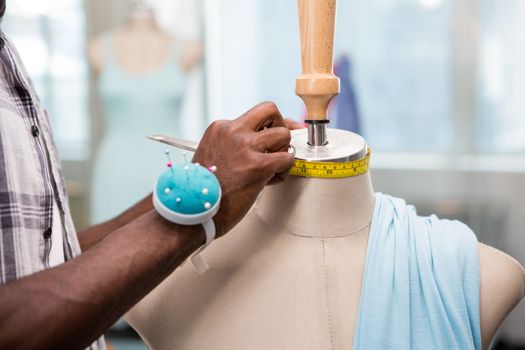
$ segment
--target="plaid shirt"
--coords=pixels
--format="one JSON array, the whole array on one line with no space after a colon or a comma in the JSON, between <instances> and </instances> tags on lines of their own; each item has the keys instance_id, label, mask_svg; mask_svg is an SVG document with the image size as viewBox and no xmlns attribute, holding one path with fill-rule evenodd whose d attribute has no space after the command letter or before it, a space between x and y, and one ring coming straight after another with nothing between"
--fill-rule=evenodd
<instances>
[{"instance_id":1,"label":"plaid shirt","mask_svg":"<svg viewBox=\"0 0 525 350\"><path fill-rule=\"evenodd\" d=\"M46 111L42 107L14 47L9 42L0 32L0 261L0 280L3 284L43 270L50 267L49 260L53 235L62 235L64 256L66 261L80 254L80 247L69 210L69 205L60 163L52 136L50 121ZM89 349L105 349L104 341L101 337ZM58 205L58 215L53 215L53 205ZM61 227L61 230L53 230L53 227ZM52 225L58 221L61 225Z\"/></svg>"}]
</instances>

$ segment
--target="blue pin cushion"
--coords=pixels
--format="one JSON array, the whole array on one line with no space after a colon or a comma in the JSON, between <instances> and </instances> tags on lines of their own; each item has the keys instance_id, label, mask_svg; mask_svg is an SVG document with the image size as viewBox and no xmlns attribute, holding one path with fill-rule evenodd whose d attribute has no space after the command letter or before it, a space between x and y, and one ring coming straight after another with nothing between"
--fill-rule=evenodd
<instances>
[{"instance_id":1,"label":"blue pin cushion","mask_svg":"<svg viewBox=\"0 0 525 350\"><path fill-rule=\"evenodd\" d=\"M175 223L183 225L191 225L202 224L209 220L218 212L220 203L221 194L221 190L219 182L217 178L213 173L217 167L206 168L198 164L179 164L173 165L169 161L168 169L161 174L156 181L153 193L153 204L158 213L166 219Z\"/></svg>"}]
</instances>

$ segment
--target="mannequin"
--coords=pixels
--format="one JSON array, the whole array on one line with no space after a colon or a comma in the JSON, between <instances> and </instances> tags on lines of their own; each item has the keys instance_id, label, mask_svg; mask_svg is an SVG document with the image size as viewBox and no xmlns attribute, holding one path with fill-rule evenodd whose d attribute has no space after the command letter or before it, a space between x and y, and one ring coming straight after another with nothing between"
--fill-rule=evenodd
<instances>
[{"instance_id":1,"label":"mannequin","mask_svg":"<svg viewBox=\"0 0 525 350\"><path fill-rule=\"evenodd\" d=\"M370 173L355 177L335 180L289 177L285 183L265 189L260 199L248 215L233 231L210 247L205 256L212 269L200 278L188 263L183 266L142 301L128 314L127 319L152 349L326 349L332 344L335 349L351 348L356 319L371 218L375 200ZM329 207L322 203L333 202Z\"/></svg>"},{"instance_id":2,"label":"mannequin","mask_svg":"<svg viewBox=\"0 0 525 350\"><path fill-rule=\"evenodd\" d=\"M145 135L166 132L182 138L182 104L186 86L186 73L200 61L202 53L199 42L184 42L161 29L158 25L152 8L145 1L134 1L126 23L113 32L95 39L89 46L89 56L92 69L97 78L97 86L104 112L104 134L99 143L93 167L93 180L91 196L91 218L94 223L105 221L117 215L147 195L158 172L158 159L151 154L162 154L163 147L153 144L145 139ZM135 176L128 179L122 178L117 170L125 168Z\"/></svg>"},{"instance_id":3,"label":"mannequin","mask_svg":"<svg viewBox=\"0 0 525 350\"><path fill-rule=\"evenodd\" d=\"M131 4L131 8L126 22L114 32L116 49L119 62L129 73L142 74L152 71L164 64L173 40L182 40L175 38L169 33L160 28L156 20L152 7L144 0L133 0ZM198 41L185 40L183 46L181 54L177 61L185 73L189 71L202 60L203 52L202 44ZM88 45L88 54L89 62L93 72L98 76L103 70L107 53L103 43L103 36L93 39Z\"/></svg>"},{"instance_id":4,"label":"mannequin","mask_svg":"<svg viewBox=\"0 0 525 350\"><path fill-rule=\"evenodd\" d=\"M258 349L278 348L303 349L351 349L359 301L374 198L370 173L355 177L335 180L290 177L282 184L265 189L260 199L248 215L233 231L213 244L203 255L212 267L205 275L199 276L190 264L186 264L175 272L128 313L127 320L137 330L151 349ZM525 272L515 260L496 249L480 244L481 294L481 326L484 348L487 348L504 318L525 295Z\"/></svg>"},{"instance_id":5,"label":"mannequin","mask_svg":"<svg viewBox=\"0 0 525 350\"><path fill-rule=\"evenodd\" d=\"M282 184L266 188L248 215L228 234L211 245L203 254L211 268L202 277L188 264L183 265L133 308L127 315L127 320L140 334L151 349L352 349L363 282L363 276L376 197L369 171L357 176L335 179L307 178L290 176ZM308 130L308 148L304 131L294 131L292 141L297 150L296 157L323 158L323 153L333 157L348 145L360 144L363 140L355 134L349 134L341 140L323 128L328 102L339 91L339 82L332 72L332 45L335 1L300 0L303 70L297 84L297 91L306 103L310 117L315 117ZM504 318L525 295L525 272L515 260L492 248L479 244L481 291L481 330L484 348L488 348L491 340ZM340 148L333 146L340 141L344 144ZM325 51L317 54L318 47ZM326 143L327 134L331 143Z\"/></svg>"}]
</instances>

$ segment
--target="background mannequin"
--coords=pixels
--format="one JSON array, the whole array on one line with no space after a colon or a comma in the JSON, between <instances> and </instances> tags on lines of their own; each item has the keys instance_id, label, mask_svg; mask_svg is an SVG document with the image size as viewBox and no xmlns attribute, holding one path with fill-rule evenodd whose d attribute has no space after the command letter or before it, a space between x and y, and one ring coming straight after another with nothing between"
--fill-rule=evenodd
<instances>
[{"instance_id":1,"label":"background mannequin","mask_svg":"<svg viewBox=\"0 0 525 350\"><path fill-rule=\"evenodd\" d=\"M105 130L94 163L92 194L92 221L99 222L115 216L151 191L151 185L158 172L158 159L154 155L162 156L162 146L153 144L145 139L145 135L162 132L177 136L181 133L181 106L186 84L186 74L201 60L202 50L199 42L184 42L161 29L157 23L152 8L142 0L133 3L127 22L112 33L103 35L89 44L90 64L98 79L97 84L105 115ZM121 176L116 169L124 169L135 176Z\"/></svg>"}]
</instances>

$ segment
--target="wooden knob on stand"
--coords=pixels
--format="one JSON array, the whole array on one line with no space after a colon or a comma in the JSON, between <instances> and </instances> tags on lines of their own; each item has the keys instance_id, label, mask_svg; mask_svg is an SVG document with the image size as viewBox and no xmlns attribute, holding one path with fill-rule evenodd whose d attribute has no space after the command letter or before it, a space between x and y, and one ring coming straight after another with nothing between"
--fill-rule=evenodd
<instances>
[{"instance_id":1,"label":"wooden knob on stand","mask_svg":"<svg viewBox=\"0 0 525 350\"><path fill-rule=\"evenodd\" d=\"M299 19L301 42L302 72L296 80L296 94L304 100L308 114L306 121L308 125L308 144L315 146L322 146L326 144L326 126L329 121L327 117L328 106L333 97L340 93L340 79L333 74L333 50L337 0L298 0Z\"/></svg>"}]
</instances>

